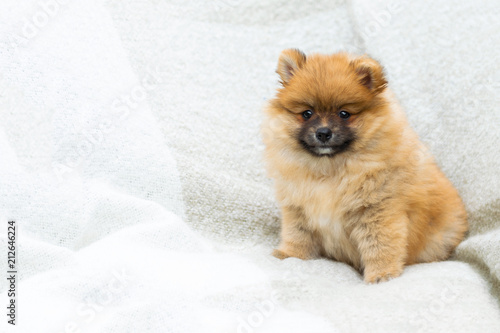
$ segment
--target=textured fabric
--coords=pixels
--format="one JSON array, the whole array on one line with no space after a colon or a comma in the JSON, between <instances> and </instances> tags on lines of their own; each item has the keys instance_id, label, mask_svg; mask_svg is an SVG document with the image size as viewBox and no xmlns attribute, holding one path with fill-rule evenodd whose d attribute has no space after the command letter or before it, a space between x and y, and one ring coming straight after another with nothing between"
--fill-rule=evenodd
<instances>
[{"instance_id":1,"label":"textured fabric","mask_svg":"<svg viewBox=\"0 0 500 333\"><path fill-rule=\"evenodd\" d=\"M500 113L498 109L500 18L498 1L412 2L360 0L346 1L225 0L207 1L5 1L0 12L0 255L0 271L6 272L7 220L16 220L18 227L18 320L15 328L8 325L4 314L0 327L16 332L486 332L500 332L500 148ZM279 85L275 68L281 49L292 47L309 52L331 53L340 50L371 54L385 66L390 85L407 111L410 122L464 198L470 217L471 231L450 261L408 266L401 277L382 284L367 286L351 267L329 260L274 259L269 253L279 240L279 215L271 181L265 175L259 131L263 107ZM0 304L7 304L7 279L0 279Z\"/></svg>"}]
</instances>

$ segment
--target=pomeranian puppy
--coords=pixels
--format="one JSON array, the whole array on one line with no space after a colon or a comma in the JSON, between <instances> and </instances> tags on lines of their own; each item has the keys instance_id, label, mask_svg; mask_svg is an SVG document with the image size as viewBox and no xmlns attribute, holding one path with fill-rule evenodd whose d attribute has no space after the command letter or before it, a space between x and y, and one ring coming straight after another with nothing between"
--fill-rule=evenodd
<instances>
[{"instance_id":1,"label":"pomeranian puppy","mask_svg":"<svg viewBox=\"0 0 500 333\"><path fill-rule=\"evenodd\" d=\"M446 259L463 239L468 227L464 205L456 190L434 162L433 158L409 125L402 109L387 86L382 67L378 62L366 56L355 56L344 53L307 56L296 48L282 51L277 68L282 86L266 108L262 131L269 174L275 179L276 193L282 209L281 244L272 254L279 259L290 257L308 259L322 256L350 264L361 272L368 283L383 281L399 276L405 265Z\"/></svg>"}]
</instances>

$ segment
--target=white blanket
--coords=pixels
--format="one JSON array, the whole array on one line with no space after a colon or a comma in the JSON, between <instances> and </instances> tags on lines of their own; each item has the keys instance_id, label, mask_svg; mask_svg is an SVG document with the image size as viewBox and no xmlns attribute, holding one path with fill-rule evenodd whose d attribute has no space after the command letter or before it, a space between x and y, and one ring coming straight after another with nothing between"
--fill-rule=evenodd
<instances>
[{"instance_id":1,"label":"white blanket","mask_svg":"<svg viewBox=\"0 0 500 333\"><path fill-rule=\"evenodd\" d=\"M430 332L500 332L500 112L498 108L500 23L498 1L413 2L357 0L349 1L222 0L210 1L131 1L3 0L0 9L0 274L7 274L7 221L16 220L17 272L15 327L7 323L9 281L0 278L0 332ZM279 216L271 181L265 176L259 132L262 105L273 95L279 81L274 71L280 50L294 46L308 53L345 50L372 55L385 65L390 84L406 109L410 121L463 196L470 215L471 232L450 261L408 266L401 277L379 285L366 285L352 267L326 259L306 261L291 258L281 262L269 255L279 238Z\"/></svg>"}]
</instances>

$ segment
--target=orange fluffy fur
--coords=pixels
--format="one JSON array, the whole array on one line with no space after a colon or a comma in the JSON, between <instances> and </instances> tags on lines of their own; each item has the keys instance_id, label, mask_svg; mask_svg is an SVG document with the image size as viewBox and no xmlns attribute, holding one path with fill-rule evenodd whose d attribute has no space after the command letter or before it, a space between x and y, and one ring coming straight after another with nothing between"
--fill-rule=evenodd
<instances>
[{"instance_id":1,"label":"orange fluffy fur","mask_svg":"<svg viewBox=\"0 0 500 333\"><path fill-rule=\"evenodd\" d=\"M275 179L276 193L282 208L281 244L273 253L278 258L294 257L308 259L323 256L350 264L364 274L365 281L370 283L388 280L401 274L405 265L446 259L462 240L467 230L467 220L464 206L455 188L439 169L428 151L408 124L403 111L389 89L381 66L374 60L366 56L358 57L343 53L306 56L298 50L284 50L280 57L277 70L283 85L265 110L265 119L262 129L269 174ZM316 156L307 151L297 138L298 132L315 129L304 128L313 121L321 126L331 126L334 135L342 128L355 136L348 148L332 155ZM351 116L346 120L337 120L339 110L346 110ZM313 117L308 120L301 115L306 110L312 110Z\"/></svg>"}]
</instances>

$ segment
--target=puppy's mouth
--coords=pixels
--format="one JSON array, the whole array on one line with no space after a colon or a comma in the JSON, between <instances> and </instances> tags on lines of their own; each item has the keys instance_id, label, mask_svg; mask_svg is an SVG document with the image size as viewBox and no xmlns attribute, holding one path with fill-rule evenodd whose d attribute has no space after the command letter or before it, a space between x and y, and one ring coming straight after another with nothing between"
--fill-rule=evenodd
<instances>
[{"instance_id":1,"label":"puppy's mouth","mask_svg":"<svg viewBox=\"0 0 500 333\"><path fill-rule=\"evenodd\" d=\"M313 155L319 157L331 157L337 154L346 150L350 144L352 140L345 141L345 142L339 145L328 145L324 144L316 145L311 145L304 141L305 140L300 140L301 145L307 151Z\"/></svg>"}]
</instances>

